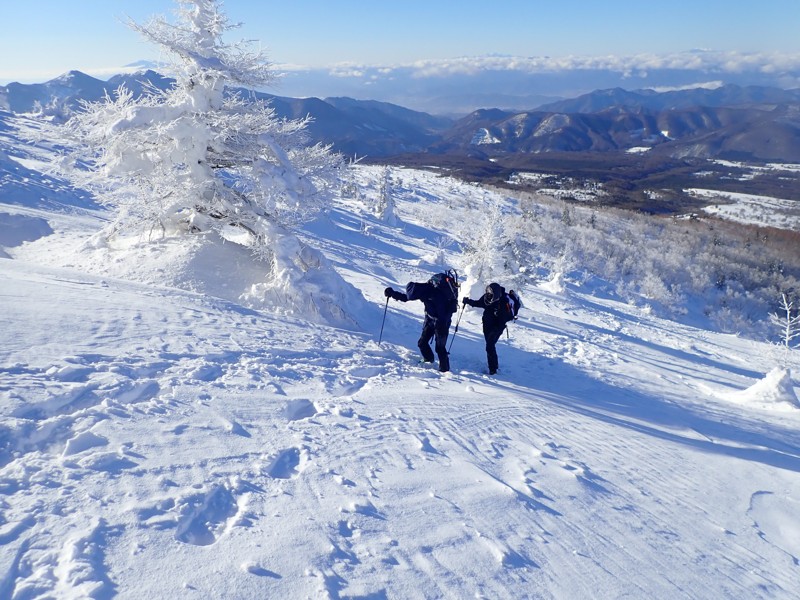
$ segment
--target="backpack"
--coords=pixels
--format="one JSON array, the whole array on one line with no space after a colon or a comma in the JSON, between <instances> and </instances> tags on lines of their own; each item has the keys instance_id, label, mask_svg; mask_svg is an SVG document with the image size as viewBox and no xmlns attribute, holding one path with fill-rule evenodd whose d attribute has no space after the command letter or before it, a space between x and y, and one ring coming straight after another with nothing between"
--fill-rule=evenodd
<instances>
[{"instance_id":1,"label":"backpack","mask_svg":"<svg viewBox=\"0 0 800 600\"><path fill-rule=\"evenodd\" d=\"M504 294L503 295L496 310L497 317L504 323L511 321L516 319L521 303L519 296L512 290Z\"/></svg>"},{"instance_id":2,"label":"backpack","mask_svg":"<svg viewBox=\"0 0 800 600\"><path fill-rule=\"evenodd\" d=\"M450 313L455 313L458 309L458 289L459 285L457 272L452 269L445 272L436 274L430 278L429 283L435 288L437 292L446 302Z\"/></svg>"},{"instance_id":3,"label":"backpack","mask_svg":"<svg viewBox=\"0 0 800 600\"><path fill-rule=\"evenodd\" d=\"M513 315L513 319L517 318L519 310L522 306L521 298L519 296L514 290L510 290L507 294L510 300L511 308Z\"/></svg>"}]
</instances>

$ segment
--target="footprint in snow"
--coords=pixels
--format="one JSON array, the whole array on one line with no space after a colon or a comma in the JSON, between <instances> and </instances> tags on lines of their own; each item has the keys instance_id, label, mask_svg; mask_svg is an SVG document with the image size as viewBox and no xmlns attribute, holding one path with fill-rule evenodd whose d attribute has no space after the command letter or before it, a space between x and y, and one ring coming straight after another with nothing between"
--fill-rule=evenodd
<instances>
[{"instance_id":1,"label":"footprint in snow","mask_svg":"<svg viewBox=\"0 0 800 600\"><path fill-rule=\"evenodd\" d=\"M540 568L539 565L529 558L516 551L508 549L504 552L501 559L501 564L508 569L519 569Z\"/></svg>"},{"instance_id":2,"label":"footprint in snow","mask_svg":"<svg viewBox=\"0 0 800 600\"><path fill-rule=\"evenodd\" d=\"M156 381L151 380L141 383L137 383L120 391L117 395L115 400L120 404L133 404L147 401L152 399L158 395L160 391L160 386Z\"/></svg>"},{"instance_id":3,"label":"footprint in snow","mask_svg":"<svg viewBox=\"0 0 800 600\"><path fill-rule=\"evenodd\" d=\"M215 486L208 493L196 495L188 499L184 509L184 515L179 519L175 536L178 541L192 545L203 546L213 545L233 524L239 512L239 507L235 498L230 490L223 486Z\"/></svg>"},{"instance_id":4,"label":"footprint in snow","mask_svg":"<svg viewBox=\"0 0 800 600\"><path fill-rule=\"evenodd\" d=\"M387 519L386 518L368 499L363 502L354 501L349 508L343 510L343 512L348 512L361 515L383 521Z\"/></svg>"},{"instance_id":5,"label":"footprint in snow","mask_svg":"<svg viewBox=\"0 0 800 600\"><path fill-rule=\"evenodd\" d=\"M417 439L420 445L420 449L424 452L432 454L443 455L443 453L438 450L432 445L428 436L424 433L420 433L417 437Z\"/></svg>"},{"instance_id":6,"label":"footprint in snow","mask_svg":"<svg viewBox=\"0 0 800 600\"><path fill-rule=\"evenodd\" d=\"M298 448L294 447L282 451L273 459L267 468L266 471L269 476L276 479L289 479L298 475L305 463L306 459L305 454Z\"/></svg>"},{"instance_id":7,"label":"footprint in snow","mask_svg":"<svg viewBox=\"0 0 800 600\"><path fill-rule=\"evenodd\" d=\"M234 420L224 419L223 424L224 429L229 433L243 437L250 438L251 435L241 424Z\"/></svg>"},{"instance_id":8,"label":"footprint in snow","mask_svg":"<svg viewBox=\"0 0 800 600\"><path fill-rule=\"evenodd\" d=\"M605 481L605 480L591 471L587 466L581 464L575 465L566 463L562 465L564 469L575 477L577 481L587 488L595 492L604 493L608 493L608 489L600 483Z\"/></svg>"},{"instance_id":9,"label":"footprint in snow","mask_svg":"<svg viewBox=\"0 0 800 600\"><path fill-rule=\"evenodd\" d=\"M139 522L142 527L151 528L162 530L171 528L177 525L178 521L171 511L175 508L176 502L171 496L157 500L153 505L143 507L135 508L134 512Z\"/></svg>"},{"instance_id":10,"label":"footprint in snow","mask_svg":"<svg viewBox=\"0 0 800 600\"><path fill-rule=\"evenodd\" d=\"M276 573L258 565L253 563L246 563L242 565L243 571L261 577L265 577L275 579L282 579L282 576Z\"/></svg>"},{"instance_id":11,"label":"footprint in snow","mask_svg":"<svg viewBox=\"0 0 800 600\"><path fill-rule=\"evenodd\" d=\"M126 469L136 468L138 464L123 454L116 452L104 452L87 456L78 460L77 463L81 468L112 473L117 473Z\"/></svg>"},{"instance_id":12,"label":"footprint in snow","mask_svg":"<svg viewBox=\"0 0 800 600\"><path fill-rule=\"evenodd\" d=\"M347 487L356 487L356 483L353 481L339 474L334 474L334 480L340 485Z\"/></svg>"},{"instance_id":13,"label":"footprint in snow","mask_svg":"<svg viewBox=\"0 0 800 600\"><path fill-rule=\"evenodd\" d=\"M382 367L372 366L362 366L353 368L349 372L350 377L364 378L368 378L380 375L382 372Z\"/></svg>"},{"instance_id":14,"label":"footprint in snow","mask_svg":"<svg viewBox=\"0 0 800 600\"><path fill-rule=\"evenodd\" d=\"M223 374L222 368L217 364L204 364L196 368L192 373L188 374L190 379L208 382L214 381L220 378Z\"/></svg>"},{"instance_id":15,"label":"footprint in snow","mask_svg":"<svg viewBox=\"0 0 800 600\"><path fill-rule=\"evenodd\" d=\"M338 377L332 383L328 383L326 386L330 394L335 397L352 396L363 388L368 382L364 379L350 377L349 375L342 378Z\"/></svg>"},{"instance_id":16,"label":"footprint in snow","mask_svg":"<svg viewBox=\"0 0 800 600\"><path fill-rule=\"evenodd\" d=\"M315 416L318 412L317 408L311 400L303 399L298 399L288 402L284 409L284 415L288 421L294 421L306 419Z\"/></svg>"},{"instance_id":17,"label":"footprint in snow","mask_svg":"<svg viewBox=\"0 0 800 600\"><path fill-rule=\"evenodd\" d=\"M348 521L340 520L337 526L337 529L340 536L344 538L352 538L357 530L357 528Z\"/></svg>"},{"instance_id":18,"label":"footprint in snow","mask_svg":"<svg viewBox=\"0 0 800 600\"><path fill-rule=\"evenodd\" d=\"M109 451L101 452L87 452L94 449L107 446L109 442L106 438L90 431L83 431L68 440L62 453L65 467L79 467L98 471L117 472L139 466L133 461L125 454L125 449L118 452Z\"/></svg>"},{"instance_id":19,"label":"footprint in snow","mask_svg":"<svg viewBox=\"0 0 800 600\"><path fill-rule=\"evenodd\" d=\"M94 373L94 369L83 366L68 365L59 368L53 367L44 373L52 379L63 382L88 382L90 375Z\"/></svg>"},{"instance_id":20,"label":"footprint in snow","mask_svg":"<svg viewBox=\"0 0 800 600\"><path fill-rule=\"evenodd\" d=\"M62 453L62 457L66 457L81 453L92 448L104 446L109 443L107 439L90 431L85 431L80 433L68 440Z\"/></svg>"}]
</instances>

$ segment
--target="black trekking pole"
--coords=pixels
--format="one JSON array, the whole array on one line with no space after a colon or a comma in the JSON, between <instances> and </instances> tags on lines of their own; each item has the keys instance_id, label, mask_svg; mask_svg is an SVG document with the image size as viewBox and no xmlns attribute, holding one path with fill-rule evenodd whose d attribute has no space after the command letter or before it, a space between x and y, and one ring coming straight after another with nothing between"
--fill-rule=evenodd
<instances>
[{"instance_id":1,"label":"black trekking pole","mask_svg":"<svg viewBox=\"0 0 800 600\"><path fill-rule=\"evenodd\" d=\"M448 348L448 354L452 347L454 340L458 330L458 326L460 321L461 315L462 315L466 305L462 305L462 308L459 314L459 316L456 323L453 335L451 339L450 345Z\"/></svg>"},{"instance_id":2,"label":"black trekking pole","mask_svg":"<svg viewBox=\"0 0 800 600\"><path fill-rule=\"evenodd\" d=\"M380 344L382 339L382 334L384 327L387 312L388 308L388 303L390 298L387 295L385 308L382 322L379 339L378 344Z\"/></svg>"}]
</instances>

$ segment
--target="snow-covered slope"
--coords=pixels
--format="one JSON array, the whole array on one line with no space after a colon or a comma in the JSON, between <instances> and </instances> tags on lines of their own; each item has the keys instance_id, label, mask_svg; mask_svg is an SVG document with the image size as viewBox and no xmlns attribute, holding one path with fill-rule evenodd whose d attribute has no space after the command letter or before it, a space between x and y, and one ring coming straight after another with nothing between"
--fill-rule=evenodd
<instances>
[{"instance_id":1,"label":"snow-covered slope","mask_svg":"<svg viewBox=\"0 0 800 600\"><path fill-rule=\"evenodd\" d=\"M357 200L342 200L303 234L364 297L360 329L333 328L238 302L225 267L210 266L230 248L207 241L202 260L178 261L183 279L166 267L175 247L167 243L106 250L102 263L86 240L98 229L104 213L90 201L38 172L47 152L21 147L3 136L0 205L0 329L0 598L33 598L796 598L800 593L800 421L796 382L784 371L766 376L781 360L769 345L677 324L572 285L552 286L531 280L521 291L526 307L499 345L500 375L488 377L478 310L465 310L452 346L452 374L416 365L421 303L389 304L380 345L385 286L426 278L443 262L459 267L458 245L442 243L455 199L476 193L473 187L421 172L403 171L398 184L395 227L375 218ZM357 180L365 196L377 196L381 171L362 167ZM202 290L186 283L192 275L205 282ZM796 351L787 366L800 369Z\"/></svg>"}]
</instances>

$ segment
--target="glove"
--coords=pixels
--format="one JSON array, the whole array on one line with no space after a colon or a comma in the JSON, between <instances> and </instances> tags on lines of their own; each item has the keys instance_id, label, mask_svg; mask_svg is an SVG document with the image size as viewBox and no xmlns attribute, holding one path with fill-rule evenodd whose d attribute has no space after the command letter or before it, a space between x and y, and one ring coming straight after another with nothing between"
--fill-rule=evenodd
<instances>
[{"instance_id":1,"label":"glove","mask_svg":"<svg viewBox=\"0 0 800 600\"><path fill-rule=\"evenodd\" d=\"M386 287L384 291L384 295L388 298L393 297L394 292L393 288L389 287Z\"/></svg>"},{"instance_id":2,"label":"glove","mask_svg":"<svg viewBox=\"0 0 800 600\"><path fill-rule=\"evenodd\" d=\"M462 298L462 305L466 306L469 302L469 298L466 296Z\"/></svg>"}]
</instances>

